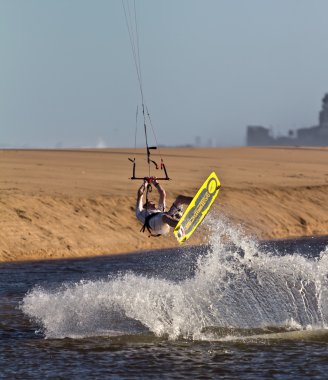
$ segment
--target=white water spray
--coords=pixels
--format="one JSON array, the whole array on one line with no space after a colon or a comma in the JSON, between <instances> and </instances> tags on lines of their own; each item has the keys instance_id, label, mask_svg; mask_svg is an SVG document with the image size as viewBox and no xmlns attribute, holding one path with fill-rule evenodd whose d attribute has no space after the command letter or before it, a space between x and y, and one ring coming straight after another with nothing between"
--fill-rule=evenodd
<instances>
[{"instance_id":1,"label":"white water spray","mask_svg":"<svg viewBox=\"0 0 328 380\"><path fill-rule=\"evenodd\" d=\"M256 330L270 328L289 329L309 329L326 328L328 317L328 284L327 280L328 266L328 249L322 252L319 259L309 259L292 252L284 256L273 255L269 252L261 252L256 241L246 236L240 230L221 218L207 221L211 231L210 247L206 255L199 258L195 275L191 278L177 282L151 277L146 277L129 272L114 279L106 279L95 281L84 281L74 284L65 284L53 291L37 287L26 295L21 306L24 312L41 325L46 336L51 338L125 335L151 332L157 336L167 336L172 339L180 337L192 339L213 339L213 334L223 330L244 329Z\"/></svg>"}]
</instances>

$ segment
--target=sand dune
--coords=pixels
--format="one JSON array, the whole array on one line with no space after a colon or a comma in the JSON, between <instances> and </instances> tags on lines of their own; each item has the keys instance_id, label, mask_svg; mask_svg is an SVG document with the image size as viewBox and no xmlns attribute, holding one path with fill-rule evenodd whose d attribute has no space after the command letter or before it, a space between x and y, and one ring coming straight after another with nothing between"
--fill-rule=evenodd
<instances>
[{"instance_id":1,"label":"sand dune","mask_svg":"<svg viewBox=\"0 0 328 380\"><path fill-rule=\"evenodd\" d=\"M151 248L176 247L175 237L148 238L148 234L139 232L141 227L134 217L135 195L139 182L129 180L132 170L128 157L138 157L137 174L144 176L147 171L142 150L134 151L126 149L102 150L0 150L0 261L6 261L86 256L136 251ZM167 148L162 150L171 180L164 183L170 204L180 192L192 196L211 171L215 170L221 180L222 188L212 214L218 217L225 215L234 223L242 225L246 231L260 238L284 238L309 235L328 235L328 148L302 148L209 148L205 149L185 148ZM198 244L206 241L206 235L198 230L188 244Z\"/></svg>"}]
</instances>

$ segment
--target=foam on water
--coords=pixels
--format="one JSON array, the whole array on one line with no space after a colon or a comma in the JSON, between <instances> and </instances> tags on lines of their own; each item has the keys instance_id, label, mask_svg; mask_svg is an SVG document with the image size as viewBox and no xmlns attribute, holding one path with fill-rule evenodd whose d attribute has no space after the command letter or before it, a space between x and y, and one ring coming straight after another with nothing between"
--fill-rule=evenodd
<instances>
[{"instance_id":1,"label":"foam on water","mask_svg":"<svg viewBox=\"0 0 328 380\"><path fill-rule=\"evenodd\" d=\"M296 253L280 256L267 252L262 252L255 240L247 236L226 220L213 219L206 222L210 228L210 247L206 255L200 256L194 276L179 282L174 282L159 278L137 275L131 272L119 275L115 278L92 281L84 281L74 284L64 284L59 288L51 290L38 287L31 290L24 298L21 307L25 314L39 323L46 337L56 338L71 337L130 335L150 332L158 336L167 336L172 339L180 337L194 339L216 339L222 331L270 329L325 329L328 321L328 284L327 280L328 266L328 248L322 252L318 259L309 259Z\"/></svg>"}]
</instances>

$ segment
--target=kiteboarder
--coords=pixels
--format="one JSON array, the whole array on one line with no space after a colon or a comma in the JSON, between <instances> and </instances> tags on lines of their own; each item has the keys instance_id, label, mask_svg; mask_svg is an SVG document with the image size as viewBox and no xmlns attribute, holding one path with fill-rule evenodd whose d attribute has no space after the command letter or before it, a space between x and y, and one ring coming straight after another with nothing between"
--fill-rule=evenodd
<instances>
[{"instance_id":1,"label":"kiteboarder","mask_svg":"<svg viewBox=\"0 0 328 380\"><path fill-rule=\"evenodd\" d=\"M141 231L145 231L146 227L151 236L156 236L165 235L169 233L171 227L175 228L178 223L179 219L182 215L182 206L187 205L191 202L193 198L188 196L180 195L175 200L170 208L167 212L165 211L166 205L166 193L164 189L155 177L149 177L144 179L143 183L138 190L137 194L136 211L136 217L143 225ZM159 194L159 200L157 205L146 196L146 202L143 204L143 196L146 190L148 196L148 192L153 184Z\"/></svg>"},{"instance_id":2,"label":"kiteboarder","mask_svg":"<svg viewBox=\"0 0 328 380\"><path fill-rule=\"evenodd\" d=\"M133 165L131 180L138 180L143 179L144 181L137 193L136 212L136 216L143 224L141 231L145 231L146 228L152 236L163 235L169 233L171 227L175 228L178 224L178 220L182 215L181 207L190 203L194 198L180 195L176 199L169 210L165 212L166 204L166 192L157 180L170 180L169 176L158 146L156 136L145 99L142 78L141 64L139 47L138 20L135 4L133 9L130 9L129 3L122 0L122 4L132 52L140 91L145 139L146 155L148 167L148 177L140 177L136 175L136 158L129 158ZM148 200L148 194L152 189L152 185L156 188L159 194L159 198L158 205ZM156 178L151 176L151 166L164 171L165 176ZM157 150L161 158L159 166L151 155L151 150ZM152 130L155 144L148 145L148 132L149 126ZM137 107L136 117L135 140L135 150L137 150L138 109ZM146 201L143 205L143 194L146 193Z\"/></svg>"}]
</instances>

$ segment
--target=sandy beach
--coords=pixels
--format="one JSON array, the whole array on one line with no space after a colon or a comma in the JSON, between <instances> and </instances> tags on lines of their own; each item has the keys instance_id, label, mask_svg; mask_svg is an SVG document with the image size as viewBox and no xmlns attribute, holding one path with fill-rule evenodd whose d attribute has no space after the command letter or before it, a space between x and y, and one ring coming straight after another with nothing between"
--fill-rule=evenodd
<instances>
[{"instance_id":1,"label":"sandy beach","mask_svg":"<svg viewBox=\"0 0 328 380\"><path fill-rule=\"evenodd\" d=\"M128 158L137 157L137 174L143 176L147 174L143 150L119 149L92 150L0 150L0 261L8 261L90 256L123 253L141 250L178 246L172 233L170 237L149 238L147 233L141 233L139 224L134 213L136 191L140 182L131 180L132 166ZM161 148L171 180L164 183L169 206L178 194L193 195L211 171L215 170L221 181L222 188L211 212L214 218L219 218L223 215L259 239L271 239L318 235L328 235L328 148L285 148L246 148ZM186 244L194 245L206 242L206 234L201 227Z\"/></svg>"}]
</instances>

